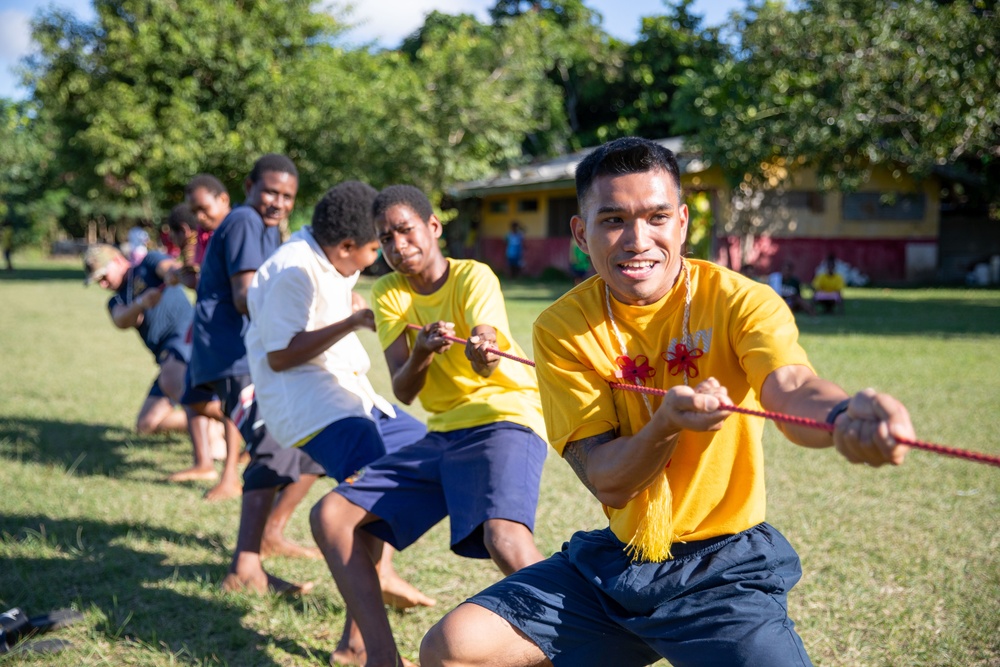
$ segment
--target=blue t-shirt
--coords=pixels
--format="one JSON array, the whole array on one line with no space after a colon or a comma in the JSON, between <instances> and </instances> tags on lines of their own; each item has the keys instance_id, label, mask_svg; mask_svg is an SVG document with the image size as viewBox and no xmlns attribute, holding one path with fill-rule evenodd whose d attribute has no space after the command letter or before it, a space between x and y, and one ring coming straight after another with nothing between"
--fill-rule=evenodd
<instances>
[{"instance_id":1,"label":"blue t-shirt","mask_svg":"<svg viewBox=\"0 0 1000 667\"><path fill-rule=\"evenodd\" d=\"M517 231L519 232L509 232L506 236L506 257L509 259L519 259L522 257L523 249L523 232Z\"/></svg>"},{"instance_id":2,"label":"blue t-shirt","mask_svg":"<svg viewBox=\"0 0 1000 667\"><path fill-rule=\"evenodd\" d=\"M181 286L163 287L163 294L159 303L143 313L142 321L137 329L144 343L157 359L165 347L171 347L187 359L188 351L184 339L193 317L193 309ZM156 268L162 261L172 259L161 252L149 252L138 264L128 270L120 287L108 303L109 312L117 305L128 306L149 289L157 289L164 285L162 278L157 275Z\"/></svg>"},{"instance_id":3,"label":"blue t-shirt","mask_svg":"<svg viewBox=\"0 0 1000 667\"><path fill-rule=\"evenodd\" d=\"M248 271L256 271L280 244L279 228L266 226L258 212L245 204L232 210L212 235L205 253L198 283L193 332L193 347L190 367L192 384L197 385L212 382L223 378L250 374L243 341L244 317L236 308L233 299L231 279L236 274Z\"/></svg>"}]
</instances>

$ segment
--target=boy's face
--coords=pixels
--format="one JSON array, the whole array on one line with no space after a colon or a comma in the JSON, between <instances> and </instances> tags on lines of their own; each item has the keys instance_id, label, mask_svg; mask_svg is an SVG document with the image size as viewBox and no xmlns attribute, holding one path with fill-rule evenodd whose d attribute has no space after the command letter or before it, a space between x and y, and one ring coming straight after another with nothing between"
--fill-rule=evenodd
<instances>
[{"instance_id":1,"label":"boy's face","mask_svg":"<svg viewBox=\"0 0 1000 667\"><path fill-rule=\"evenodd\" d=\"M660 169L639 173L596 177L583 203L581 216L574 216L570 223L577 243L590 257L595 269L605 281L618 301L631 305L649 305L659 300L671 289L680 271L682 251L687 229L688 207L680 203L677 185L670 174Z\"/></svg>"},{"instance_id":2,"label":"boy's face","mask_svg":"<svg viewBox=\"0 0 1000 667\"><path fill-rule=\"evenodd\" d=\"M228 194L224 192L217 195L202 187L194 190L186 199L191 210L204 228L215 230L230 211L230 200Z\"/></svg>"},{"instance_id":3,"label":"boy's face","mask_svg":"<svg viewBox=\"0 0 1000 667\"><path fill-rule=\"evenodd\" d=\"M335 267L341 275L348 276L365 269L373 264L378 259L379 242L375 240L363 244L359 244L352 240L343 240L337 247L333 257L328 255Z\"/></svg>"},{"instance_id":4,"label":"boy's face","mask_svg":"<svg viewBox=\"0 0 1000 667\"><path fill-rule=\"evenodd\" d=\"M266 226L273 227L279 226L283 221L287 219L294 207L298 184L297 177L284 172L272 171L264 171L257 182L253 182L248 179L245 184L247 196L247 203L260 214Z\"/></svg>"},{"instance_id":5,"label":"boy's face","mask_svg":"<svg viewBox=\"0 0 1000 667\"><path fill-rule=\"evenodd\" d=\"M442 233L442 225L435 215L431 215L429 220L425 221L407 204L398 204L389 208L380 216L375 219L379 242L387 262L393 269L403 275L417 275L432 265L441 253L438 241Z\"/></svg>"}]
</instances>

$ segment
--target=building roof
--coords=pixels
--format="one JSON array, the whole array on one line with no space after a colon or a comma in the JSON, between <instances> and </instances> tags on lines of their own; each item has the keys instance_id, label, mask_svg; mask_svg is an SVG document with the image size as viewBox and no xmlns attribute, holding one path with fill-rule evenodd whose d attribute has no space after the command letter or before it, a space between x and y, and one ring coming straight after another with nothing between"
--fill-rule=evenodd
<instances>
[{"instance_id":1,"label":"building roof","mask_svg":"<svg viewBox=\"0 0 1000 667\"><path fill-rule=\"evenodd\" d=\"M564 188L571 189L575 188L575 172L577 165L596 147L590 147L582 150L522 166L478 180L459 183L449 189L449 194L458 199L464 199L516 192ZM706 166L697 154L684 153L683 137L654 140L676 154L681 174L703 171Z\"/></svg>"}]
</instances>

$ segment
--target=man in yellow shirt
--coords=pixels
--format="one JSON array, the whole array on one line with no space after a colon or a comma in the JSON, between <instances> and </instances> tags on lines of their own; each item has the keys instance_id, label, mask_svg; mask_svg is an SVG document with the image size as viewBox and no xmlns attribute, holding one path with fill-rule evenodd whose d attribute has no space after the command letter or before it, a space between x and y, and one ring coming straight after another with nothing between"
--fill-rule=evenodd
<instances>
[{"instance_id":1,"label":"man in yellow shirt","mask_svg":"<svg viewBox=\"0 0 1000 667\"><path fill-rule=\"evenodd\" d=\"M382 190L372 208L384 256L395 272L379 279L371 289L376 326L392 378L394 396L407 405L418 397L428 414L428 437L371 463L325 497L312 511L313 532L349 609L361 630L367 666L401 664L379 592L378 578L373 564L378 538L402 550L446 516L450 516L452 551L468 558L491 558L505 575L542 559L532 535L545 454L544 425L536 377L531 367L502 358L488 349L525 356L512 336L499 281L489 266L475 261L444 258L438 243L443 228L425 195L416 187L397 185ZM465 348L453 345L448 336L468 339Z\"/></svg>"},{"instance_id":2,"label":"man in yellow shirt","mask_svg":"<svg viewBox=\"0 0 1000 667\"><path fill-rule=\"evenodd\" d=\"M534 348L549 440L606 510L609 528L575 534L560 553L511 575L448 614L424 637L421 665L505 665L639 666L665 658L673 665L800 666L811 664L786 610L787 593L801 575L798 557L786 540L766 522L762 444L763 419L726 411L727 404L774 411L834 423L834 433L792 425L780 427L789 440L810 448L834 447L852 463L902 464L907 448L895 445L892 437L913 437L907 410L893 398L867 389L848 399L843 389L816 376L799 344L793 316L775 291L727 269L682 256L689 214L681 199L679 170L673 153L656 143L627 137L599 147L578 165L576 179L581 214L572 219L573 238L589 253L598 275L576 287L547 309L534 324ZM614 388L613 383L664 389L663 397Z\"/></svg>"}]
</instances>

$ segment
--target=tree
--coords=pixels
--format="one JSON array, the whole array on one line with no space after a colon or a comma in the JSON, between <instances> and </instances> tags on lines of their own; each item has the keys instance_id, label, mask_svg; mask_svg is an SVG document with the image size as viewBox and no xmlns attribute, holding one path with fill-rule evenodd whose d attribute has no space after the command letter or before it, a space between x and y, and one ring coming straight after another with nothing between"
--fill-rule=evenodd
<instances>
[{"instance_id":1,"label":"tree","mask_svg":"<svg viewBox=\"0 0 1000 667\"><path fill-rule=\"evenodd\" d=\"M702 16L691 13L694 0L679 0L667 14L643 18L639 39L628 49L620 94L624 102L615 127L606 128L607 138L630 134L659 138L683 135L697 129L698 119L692 108L689 89L682 87L687 79L709 77L718 65L731 57L728 48L720 41L718 28L704 28Z\"/></svg>"},{"instance_id":2,"label":"tree","mask_svg":"<svg viewBox=\"0 0 1000 667\"><path fill-rule=\"evenodd\" d=\"M29 103L16 103L0 100L0 220L13 226L13 245L20 246L46 244L54 239L57 231L59 218L63 215L68 191L52 181L54 151L53 133L38 118L36 112Z\"/></svg>"},{"instance_id":3,"label":"tree","mask_svg":"<svg viewBox=\"0 0 1000 667\"><path fill-rule=\"evenodd\" d=\"M45 13L33 22L33 33L40 51L29 63L29 81L44 118L60 136L59 162L80 211L87 215L113 215L151 220L181 197L181 188L194 172L211 171L233 186L239 184L255 158L264 152L284 150L279 129L297 102L286 97L287 75L301 56L338 30L330 15L312 12L309 0L249 0L239 3L215 3L208 0L175 0L164 2L95 0L96 19L88 24L58 10Z\"/></svg>"},{"instance_id":4,"label":"tree","mask_svg":"<svg viewBox=\"0 0 1000 667\"><path fill-rule=\"evenodd\" d=\"M771 1L752 6L736 25L742 36L735 58L718 63L710 75L693 74L683 84L702 120L691 142L727 174L743 210L753 210L752 201L759 189L779 190L791 165L814 167L825 188L851 188L866 180L873 165L892 165L898 178L907 173L919 179L943 164L960 164L977 173L995 172L1000 158L1000 28L996 12L976 11L976 2L823 0L808 0L793 12ZM736 214L730 222L739 234L759 233L768 216L759 215L742 218Z\"/></svg>"},{"instance_id":5,"label":"tree","mask_svg":"<svg viewBox=\"0 0 1000 667\"><path fill-rule=\"evenodd\" d=\"M562 104L571 134L571 142L575 149L603 141L599 128L615 122L624 105L616 87L624 60L625 45L607 34L601 27L601 14L587 7L581 0L499 0L490 13L497 26L504 28L519 22L522 27L531 26L532 33L545 59L543 66L549 78L562 89ZM552 143L547 136L532 136L525 150L533 155L546 155L564 148Z\"/></svg>"}]
</instances>

